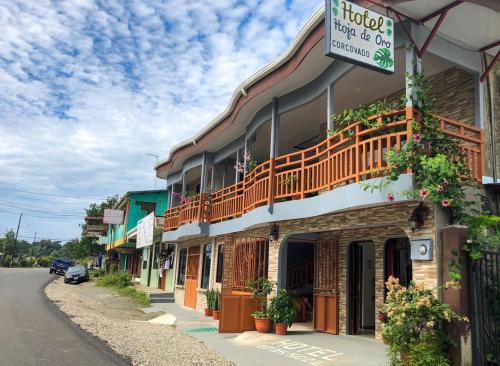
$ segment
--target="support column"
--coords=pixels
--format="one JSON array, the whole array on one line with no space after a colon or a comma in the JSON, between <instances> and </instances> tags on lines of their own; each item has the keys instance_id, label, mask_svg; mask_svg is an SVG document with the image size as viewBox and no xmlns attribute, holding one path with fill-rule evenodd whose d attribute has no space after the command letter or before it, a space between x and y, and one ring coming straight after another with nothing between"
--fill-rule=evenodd
<instances>
[{"instance_id":1,"label":"support column","mask_svg":"<svg viewBox=\"0 0 500 366\"><path fill-rule=\"evenodd\" d=\"M201 172L201 176L200 193L206 193L207 189L208 175L208 163L206 153L203 153L202 168Z\"/></svg>"},{"instance_id":2,"label":"support column","mask_svg":"<svg viewBox=\"0 0 500 366\"><path fill-rule=\"evenodd\" d=\"M327 88L327 132L329 131L333 131L335 127L333 121L332 117L334 113L334 86L333 84L329 84Z\"/></svg>"},{"instance_id":3,"label":"support column","mask_svg":"<svg viewBox=\"0 0 500 366\"><path fill-rule=\"evenodd\" d=\"M226 186L226 167L224 164L223 168L222 177L222 188L225 188Z\"/></svg>"},{"instance_id":4,"label":"support column","mask_svg":"<svg viewBox=\"0 0 500 366\"><path fill-rule=\"evenodd\" d=\"M211 174L211 181L210 190L213 192L215 189L215 180L214 182L215 176L215 167L216 169L215 165L212 165Z\"/></svg>"},{"instance_id":5,"label":"support column","mask_svg":"<svg viewBox=\"0 0 500 366\"><path fill-rule=\"evenodd\" d=\"M236 153L236 161L235 168L238 164L240 160L240 153L239 148ZM235 179L235 183L238 183L239 181L239 173L237 169L235 169Z\"/></svg>"},{"instance_id":6,"label":"support column","mask_svg":"<svg viewBox=\"0 0 500 366\"><path fill-rule=\"evenodd\" d=\"M474 97L475 119L475 126L484 129L484 94L483 83L480 82L480 75L475 73L474 78Z\"/></svg>"},{"instance_id":7,"label":"support column","mask_svg":"<svg viewBox=\"0 0 500 366\"><path fill-rule=\"evenodd\" d=\"M414 75L422 72L421 59L417 55L417 51L415 47L410 48L412 49L405 48L406 73L404 74ZM407 77L405 82L406 100L407 98L406 106L409 107L413 106L414 96L415 98L414 88L409 85L413 83Z\"/></svg>"},{"instance_id":8,"label":"support column","mask_svg":"<svg viewBox=\"0 0 500 366\"><path fill-rule=\"evenodd\" d=\"M174 189L174 185L173 183L170 187L170 192L168 206L170 208L174 207L173 206L173 195Z\"/></svg>"},{"instance_id":9,"label":"support column","mask_svg":"<svg viewBox=\"0 0 500 366\"><path fill-rule=\"evenodd\" d=\"M248 140L249 139L245 138L244 147L243 166L244 164L244 176L246 176L247 172L247 163L248 145Z\"/></svg>"},{"instance_id":10,"label":"support column","mask_svg":"<svg viewBox=\"0 0 500 366\"><path fill-rule=\"evenodd\" d=\"M279 125L278 104L278 100L275 96L272 101L272 107L271 130L270 153L270 158L278 157L279 153L279 148L278 144L279 138Z\"/></svg>"},{"instance_id":11,"label":"support column","mask_svg":"<svg viewBox=\"0 0 500 366\"><path fill-rule=\"evenodd\" d=\"M182 176L182 185L181 194L184 196L186 193L186 180L185 173L183 173Z\"/></svg>"}]
</instances>

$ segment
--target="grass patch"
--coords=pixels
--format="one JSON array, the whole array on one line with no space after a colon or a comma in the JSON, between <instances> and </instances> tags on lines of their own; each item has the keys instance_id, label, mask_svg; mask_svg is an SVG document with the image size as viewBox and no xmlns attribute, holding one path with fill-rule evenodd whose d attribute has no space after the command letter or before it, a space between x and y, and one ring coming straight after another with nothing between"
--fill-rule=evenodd
<instances>
[{"instance_id":1,"label":"grass patch","mask_svg":"<svg viewBox=\"0 0 500 366\"><path fill-rule=\"evenodd\" d=\"M149 298L145 292L138 290L133 287L132 279L131 275L125 272L113 272L99 278L96 282L96 286L105 287L112 289L122 296L126 296L131 298L139 305L146 307L150 306L150 302Z\"/></svg>"}]
</instances>

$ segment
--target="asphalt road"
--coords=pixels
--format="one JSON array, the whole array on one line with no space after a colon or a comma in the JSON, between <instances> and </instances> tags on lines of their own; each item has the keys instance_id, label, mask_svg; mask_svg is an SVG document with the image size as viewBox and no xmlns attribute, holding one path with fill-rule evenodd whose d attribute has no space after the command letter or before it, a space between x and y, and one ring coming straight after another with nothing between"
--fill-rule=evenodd
<instances>
[{"instance_id":1,"label":"asphalt road","mask_svg":"<svg viewBox=\"0 0 500 366\"><path fill-rule=\"evenodd\" d=\"M36 366L40 365L63 366L73 366L128 365L128 363L111 351L103 342L83 331L73 323L54 305L46 298L43 289L56 275L50 275L48 269L16 269L0 268L0 366Z\"/></svg>"}]
</instances>

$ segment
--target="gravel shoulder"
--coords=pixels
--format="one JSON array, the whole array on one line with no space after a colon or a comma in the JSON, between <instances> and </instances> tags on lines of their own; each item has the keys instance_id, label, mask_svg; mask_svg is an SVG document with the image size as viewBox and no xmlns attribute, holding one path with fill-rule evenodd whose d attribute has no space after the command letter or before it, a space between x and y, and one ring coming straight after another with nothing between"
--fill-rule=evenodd
<instances>
[{"instance_id":1,"label":"gravel shoulder","mask_svg":"<svg viewBox=\"0 0 500 366\"><path fill-rule=\"evenodd\" d=\"M76 285L66 285L60 277L48 285L45 290L46 295L74 322L83 329L107 342L112 349L119 354L130 359L133 365L161 366L166 365L233 365L197 340L172 326L149 323L146 321L162 313L144 314L132 299L115 294L112 290L95 286L93 281Z\"/></svg>"}]
</instances>

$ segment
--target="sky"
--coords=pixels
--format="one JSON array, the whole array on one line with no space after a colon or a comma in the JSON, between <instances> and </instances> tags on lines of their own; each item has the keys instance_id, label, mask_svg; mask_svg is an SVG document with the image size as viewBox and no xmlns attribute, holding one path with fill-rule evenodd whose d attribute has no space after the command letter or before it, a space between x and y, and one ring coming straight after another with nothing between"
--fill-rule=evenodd
<instances>
[{"instance_id":1,"label":"sky","mask_svg":"<svg viewBox=\"0 0 500 366\"><path fill-rule=\"evenodd\" d=\"M254 1L206 0L196 1L164 0L120 1L68 0L62 1L34 0L0 0L0 181L0 238L9 229L16 229L21 210L23 215L19 232L20 238L31 241L36 232L38 238L68 240L80 236L85 208L92 202L131 190L146 190L155 188L154 158L146 154L154 154L164 158L173 145L192 136L225 109L234 90L242 81L283 53L307 20L323 4L323 0L272 0ZM165 188L165 181L158 179L157 188Z\"/></svg>"}]
</instances>

